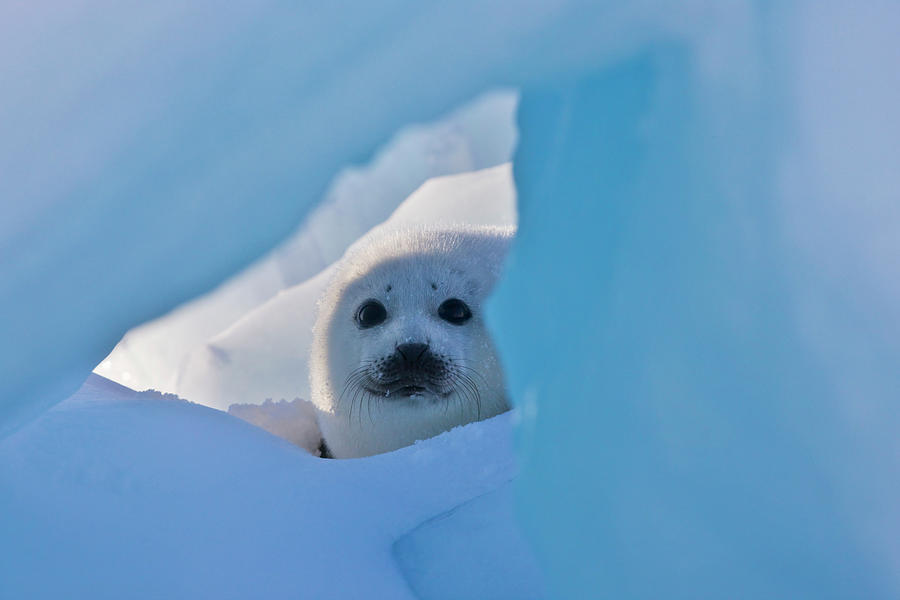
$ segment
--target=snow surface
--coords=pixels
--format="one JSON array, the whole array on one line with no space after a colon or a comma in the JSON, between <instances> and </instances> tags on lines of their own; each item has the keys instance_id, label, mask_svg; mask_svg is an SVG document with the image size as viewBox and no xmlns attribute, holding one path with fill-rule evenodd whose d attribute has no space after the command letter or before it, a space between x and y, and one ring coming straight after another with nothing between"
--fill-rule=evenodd
<instances>
[{"instance_id":1,"label":"snow surface","mask_svg":"<svg viewBox=\"0 0 900 600\"><path fill-rule=\"evenodd\" d=\"M526 541L521 535L518 524L509 508L513 502L511 484L507 484L498 490L478 497L456 508L452 512L432 518L394 543L394 554L411 587L418 597L433 600L508 598L527 600L545 597L545 590L538 565Z\"/></svg>"},{"instance_id":2,"label":"snow surface","mask_svg":"<svg viewBox=\"0 0 900 600\"><path fill-rule=\"evenodd\" d=\"M292 402L283 399L276 402L268 397L262 404L231 404L228 408L228 413L265 430L277 436L285 439L316 456L321 456L320 450L322 439L322 435L317 423L314 408L311 402L297 397Z\"/></svg>"},{"instance_id":3,"label":"snow surface","mask_svg":"<svg viewBox=\"0 0 900 600\"><path fill-rule=\"evenodd\" d=\"M508 484L514 473L509 414L462 428L390 454L359 460L322 460L227 414L154 392L135 392L94 374L75 395L0 443L0 511L3 533L0 566L0 598L419 598L476 597L516 598L522 582L535 584L534 559L524 554L510 511ZM505 583L490 579L489 568L463 573L455 584L446 548L471 542L479 545L475 554L513 578ZM403 569L442 574L441 594L413 596ZM472 529L471 500L487 515ZM428 525L412 531L425 521L442 523L437 531Z\"/></svg>"}]
</instances>

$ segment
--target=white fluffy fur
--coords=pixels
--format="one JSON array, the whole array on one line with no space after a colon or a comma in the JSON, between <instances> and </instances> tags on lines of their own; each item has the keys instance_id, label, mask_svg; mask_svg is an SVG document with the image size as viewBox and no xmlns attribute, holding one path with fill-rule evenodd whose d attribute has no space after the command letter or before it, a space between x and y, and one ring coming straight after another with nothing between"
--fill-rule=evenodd
<instances>
[{"instance_id":1,"label":"white fluffy fur","mask_svg":"<svg viewBox=\"0 0 900 600\"><path fill-rule=\"evenodd\" d=\"M501 367L483 319L483 304L498 276L514 228L460 226L449 228L422 228L374 232L347 250L319 305L319 314L313 332L310 366L312 399L322 433L333 455L339 458L364 456L390 451L439 434L458 425L493 416L508 409ZM433 351L452 357L455 363L478 371L471 379L477 384L480 406L465 389L443 398L427 394L408 397L379 397L372 394L342 394L349 375L366 361L393 354L398 344L409 342L428 343ZM382 325L361 330L354 319L358 306L371 297L381 302L387 308L388 318ZM460 298L470 306L473 317L462 325L451 325L437 316L438 306L448 298Z\"/></svg>"}]
</instances>

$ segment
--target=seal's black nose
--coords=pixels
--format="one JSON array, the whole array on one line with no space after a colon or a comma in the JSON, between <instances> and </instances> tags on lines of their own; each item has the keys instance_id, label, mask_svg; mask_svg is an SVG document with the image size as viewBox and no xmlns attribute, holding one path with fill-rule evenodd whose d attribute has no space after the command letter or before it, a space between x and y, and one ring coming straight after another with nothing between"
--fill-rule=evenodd
<instances>
[{"instance_id":1,"label":"seal's black nose","mask_svg":"<svg viewBox=\"0 0 900 600\"><path fill-rule=\"evenodd\" d=\"M414 364L419 360L428 349L428 344L420 343L405 343L397 345L397 351L407 364Z\"/></svg>"}]
</instances>

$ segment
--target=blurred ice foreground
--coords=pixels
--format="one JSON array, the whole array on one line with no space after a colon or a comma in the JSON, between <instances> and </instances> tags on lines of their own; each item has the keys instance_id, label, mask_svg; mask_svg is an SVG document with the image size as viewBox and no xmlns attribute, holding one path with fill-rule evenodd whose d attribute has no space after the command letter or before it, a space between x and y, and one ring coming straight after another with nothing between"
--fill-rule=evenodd
<instances>
[{"instance_id":1,"label":"blurred ice foreground","mask_svg":"<svg viewBox=\"0 0 900 600\"><path fill-rule=\"evenodd\" d=\"M3 526L0 592L2 598L381 598L400 599L458 597L473 590L504 598L532 598L541 593L533 558L527 553L509 511L509 482L514 472L509 414L385 455L364 460L324 461L219 411L152 392L135 392L93 374L79 392L24 428L0 441L0 518ZM485 577L483 570L458 574L444 558L460 547L469 547L468 559L504 574L512 583ZM415 596L409 582L423 587L417 574L424 571L446 583L438 595ZM465 508L457 515L456 506L475 500L482 514L496 516L489 521L477 521ZM427 525L436 516L442 527Z\"/></svg>"},{"instance_id":2,"label":"blurred ice foreground","mask_svg":"<svg viewBox=\"0 0 900 600\"><path fill-rule=\"evenodd\" d=\"M516 494L555 597L674 598L892 598L900 595L900 411L900 274L898 268L900 161L900 6L887 0L857 3L685 2L388 3L320 6L318 14L281 5L147 5L140 16L90 2L106 18L93 22L76 6L44 16L41 3L3 5L2 85L0 180L4 214L0 222L2 360L0 431L9 432L68 394L129 327L211 287L283 238L312 200L339 167L366 154L403 123L430 118L497 83L525 86L519 114L521 145L513 162L520 207L519 239L507 278L494 300L492 319L524 421L520 429L523 469ZM26 452L22 462L4 453L1 466L17 478L44 454Z\"/></svg>"}]
</instances>

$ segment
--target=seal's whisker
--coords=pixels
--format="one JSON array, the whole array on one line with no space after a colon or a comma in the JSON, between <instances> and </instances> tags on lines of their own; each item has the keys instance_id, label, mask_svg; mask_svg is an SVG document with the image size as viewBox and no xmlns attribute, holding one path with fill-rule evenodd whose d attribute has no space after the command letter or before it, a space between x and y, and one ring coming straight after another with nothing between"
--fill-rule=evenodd
<instances>
[{"instance_id":1,"label":"seal's whisker","mask_svg":"<svg viewBox=\"0 0 900 600\"><path fill-rule=\"evenodd\" d=\"M480 420L481 416L481 408L480 393L476 384L473 379L464 373L459 373L459 377L462 384L471 392L476 408L477 419Z\"/></svg>"},{"instance_id":2,"label":"seal's whisker","mask_svg":"<svg viewBox=\"0 0 900 600\"><path fill-rule=\"evenodd\" d=\"M355 402L355 398L361 387L360 385L361 381L367 377L367 367L363 366L355 370L346 378L344 388L341 393L338 402L342 401L348 391L351 392L351 397L348 416L348 425L352 418L353 406Z\"/></svg>"},{"instance_id":3,"label":"seal's whisker","mask_svg":"<svg viewBox=\"0 0 900 600\"><path fill-rule=\"evenodd\" d=\"M455 381L457 402L459 406L459 411L464 414L467 405L471 405L472 401L471 392L462 380L458 374Z\"/></svg>"},{"instance_id":4,"label":"seal's whisker","mask_svg":"<svg viewBox=\"0 0 900 600\"><path fill-rule=\"evenodd\" d=\"M348 418L348 426L352 421L352 417L355 400L358 393L359 389L358 385L354 384L352 387L352 392L350 398Z\"/></svg>"},{"instance_id":5,"label":"seal's whisker","mask_svg":"<svg viewBox=\"0 0 900 600\"><path fill-rule=\"evenodd\" d=\"M480 421L481 419L481 394L478 390L478 387L472 379L472 378L467 375L461 375L462 378L466 385L472 392L472 396L474 397L475 401L476 418Z\"/></svg>"},{"instance_id":6,"label":"seal's whisker","mask_svg":"<svg viewBox=\"0 0 900 600\"><path fill-rule=\"evenodd\" d=\"M367 396L367 392L365 390L362 386L358 386L358 390L356 395L354 399L357 405L357 426L360 427L362 426L362 414L363 404Z\"/></svg>"},{"instance_id":7,"label":"seal's whisker","mask_svg":"<svg viewBox=\"0 0 900 600\"><path fill-rule=\"evenodd\" d=\"M477 377L486 383L485 377L480 371L463 363L468 362L461 358L456 366Z\"/></svg>"}]
</instances>

